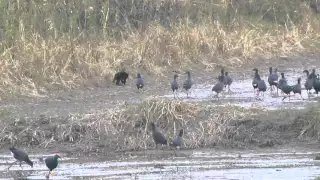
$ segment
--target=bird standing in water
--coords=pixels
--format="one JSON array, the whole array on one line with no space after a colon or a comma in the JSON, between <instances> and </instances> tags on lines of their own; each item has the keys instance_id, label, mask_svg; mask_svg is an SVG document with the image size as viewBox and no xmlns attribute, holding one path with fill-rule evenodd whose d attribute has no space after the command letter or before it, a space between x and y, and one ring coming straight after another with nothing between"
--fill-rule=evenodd
<instances>
[{"instance_id":1,"label":"bird standing in water","mask_svg":"<svg viewBox=\"0 0 320 180\"><path fill-rule=\"evenodd\" d=\"M28 154L27 154L23 151L19 149L12 147L8 149L12 152L13 157L17 160L11 164L10 165L7 169L9 170L12 166L14 164L17 162L19 162L21 169L23 169L21 165L22 162L25 162L32 167L33 167L33 162L29 159Z\"/></svg>"},{"instance_id":2,"label":"bird standing in water","mask_svg":"<svg viewBox=\"0 0 320 180\"><path fill-rule=\"evenodd\" d=\"M179 89L179 85L177 81L178 75L176 74L175 73L174 78L171 84L171 88L173 92L174 96L175 99L176 97L176 91Z\"/></svg>"},{"instance_id":3,"label":"bird standing in water","mask_svg":"<svg viewBox=\"0 0 320 180\"><path fill-rule=\"evenodd\" d=\"M187 77L188 78L184 81L183 86L183 87L187 92L187 97L190 97L188 96L189 94L189 89L191 89L192 85L191 75L189 71L186 71Z\"/></svg>"},{"instance_id":4,"label":"bird standing in water","mask_svg":"<svg viewBox=\"0 0 320 180\"><path fill-rule=\"evenodd\" d=\"M292 91L294 94L295 95L296 94L300 94L301 99L304 100L304 99L301 94L301 78L298 78L297 80L297 84L293 86Z\"/></svg>"},{"instance_id":5,"label":"bird standing in water","mask_svg":"<svg viewBox=\"0 0 320 180\"><path fill-rule=\"evenodd\" d=\"M213 86L212 91L215 91L216 93L217 94L213 97L217 97L218 101L219 99L219 94L223 91L224 85L223 81L224 77L225 76L219 76L218 79L218 83Z\"/></svg>"},{"instance_id":6,"label":"bird standing in water","mask_svg":"<svg viewBox=\"0 0 320 180\"><path fill-rule=\"evenodd\" d=\"M61 158L59 155L53 155L55 156L50 156L45 159L45 163L48 169L49 169L49 174L48 172L47 178L49 178L50 174L53 174L53 170L58 166L58 159Z\"/></svg>"},{"instance_id":7,"label":"bird standing in water","mask_svg":"<svg viewBox=\"0 0 320 180\"><path fill-rule=\"evenodd\" d=\"M258 70L259 69L255 68L252 70L256 73L254 73L254 77L252 81L252 85L254 89L254 96L256 93L256 89L258 89L258 84L260 80L260 76L259 75Z\"/></svg>"},{"instance_id":8,"label":"bird standing in water","mask_svg":"<svg viewBox=\"0 0 320 180\"><path fill-rule=\"evenodd\" d=\"M224 87L228 86L227 89L228 87L228 92L232 92L231 91L230 87L233 82L233 79L229 76L228 72L225 72L226 86Z\"/></svg>"},{"instance_id":9,"label":"bird standing in water","mask_svg":"<svg viewBox=\"0 0 320 180\"><path fill-rule=\"evenodd\" d=\"M277 86L278 82L278 75L276 71L274 72L272 71L272 67L269 67L269 71L268 82L269 83L271 92L273 91L273 86L276 87L277 87ZM278 91L278 87L277 89L277 93Z\"/></svg>"}]
</instances>

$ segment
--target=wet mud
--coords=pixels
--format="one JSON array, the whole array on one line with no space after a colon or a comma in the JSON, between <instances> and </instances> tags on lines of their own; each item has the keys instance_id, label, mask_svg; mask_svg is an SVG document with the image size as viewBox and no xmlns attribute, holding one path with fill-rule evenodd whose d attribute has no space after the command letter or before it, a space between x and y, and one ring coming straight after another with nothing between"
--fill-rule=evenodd
<instances>
[{"instance_id":1,"label":"wet mud","mask_svg":"<svg viewBox=\"0 0 320 180\"><path fill-rule=\"evenodd\" d=\"M313 151L307 152L305 151L297 152L291 149L282 149L275 151L251 151L235 152L222 152L214 150L198 150L194 151L184 150L179 151L177 156L167 157L160 157L163 152L159 152L148 157L139 156L141 157L124 159L119 161L111 160L104 161L86 160L64 157L50 179L226 179L239 180L241 179L252 180L261 178L266 179L277 179L290 180L313 179L320 175L320 161L314 160L314 158L319 152ZM21 169L18 165L13 166L8 172L6 169L9 163L14 160L10 155L0 156L0 179L45 179L45 176L48 172L43 162L38 161L39 155L31 155L31 159L35 161L33 169L24 164ZM45 158L45 155L40 156Z\"/></svg>"}]
</instances>

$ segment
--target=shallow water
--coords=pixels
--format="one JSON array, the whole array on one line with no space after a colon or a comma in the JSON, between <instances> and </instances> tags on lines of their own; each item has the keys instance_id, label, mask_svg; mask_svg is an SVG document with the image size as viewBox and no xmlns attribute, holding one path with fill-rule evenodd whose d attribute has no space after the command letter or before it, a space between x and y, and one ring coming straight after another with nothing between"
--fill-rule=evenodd
<instances>
[{"instance_id":1,"label":"shallow water","mask_svg":"<svg viewBox=\"0 0 320 180\"><path fill-rule=\"evenodd\" d=\"M189 97L187 98L186 92L182 90L177 93L177 98L182 99L186 101L211 101L219 105L230 104L236 105L244 107L260 107L268 109L291 108L304 108L308 103L315 102L315 96L313 93L308 100L308 95L306 90L304 90L304 85L306 76L300 72L304 71L301 69L289 69L285 72L285 76L287 80L289 85L295 85L297 82L297 78L301 76L302 95L303 99L297 94L295 95L291 94L291 99L289 103L289 98L286 98L283 102L282 100L283 96L281 95L279 89L279 97L275 89L271 94L270 89L264 93L264 97L262 97L262 93L258 99L254 95L252 84L252 78L244 77L237 78L233 77L234 81L230 88L232 92L229 93L225 90L224 94L220 94L220 98L219 102L215 97L214 99L215 92L212 92L212 88L216 82L207 83L203 84L198 84L194 83L193 87L191 88ZM174 99L173 93L158 97L161 98ZM268 88L269 88L268 81L267 83L268 76L260 74L261 78L266 82ZM280 79L280 73L278 73L279 77ZM262 74L268 74L267 72Z\"/></svg>"},{"instance_id":2,"label":"shallow water","mask_svg":"<svg viewBox=\"0 0 320 180\"><path fill-rule=\"evenodd\" d=\"M246 151L240 155L236 152L230 152L226 153L207 150L199 151L179 151L177 156L163 158L160 152L156 155L157 159L144 158L116 161L106 161L98 162L90 161L84 162L79 159L69 159L64 157L50 179L215 179L234 180L273 179L294 180L313 179L320 175L320 161L313 160L318 152L295 152L291 149L285 149L275 152L264 152L254 153L254 151ZM32 160L36 161L33 168L23 165L23 172L18 165L13 166L10 171L6 171L7 163L13 161L13 158L9 156L0 156L0 179L44 179L47 172L45 165L37 160L37 156L31 156Z\"/></svg>"}]
</instances>

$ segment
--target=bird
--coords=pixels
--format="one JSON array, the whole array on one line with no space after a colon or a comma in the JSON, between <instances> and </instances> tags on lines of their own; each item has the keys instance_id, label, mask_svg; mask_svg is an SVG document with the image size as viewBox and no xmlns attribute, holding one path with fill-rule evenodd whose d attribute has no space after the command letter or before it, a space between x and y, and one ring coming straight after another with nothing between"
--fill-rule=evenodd
<instances>
[{"instance_id":1,"label":"bird","mask_svg":"<svg viewBox=\"0 0 320 180\"><path fill-rule=\"evenodd\" d=\"M179 88L179 85L177 81L178 76L179 75L175 74L173 80L171 84L171 88L173 92L174 96L175 98L176 96L176 92Z\"/></svg>"},{"instance_id":2,"label":"bird","mask_svg":"<svg viewBox=\"0 0 320 180\"><path fill-rule=\"evenodd\" d=\"M187 92L187 96L188 98L189 90L192 86L192 84L191 75L189 71L186 71L187 77L188 78L184 81L183 86L183 87Z\"/></svg>"},{"instance_id":3,"label":"bird","mask_svg":"<svg viewBox=\"0 0 320 180\"><path fill-rule=\"evenodd\" d=\"M47 167L49 170L49 172L47 176L47 177L51 176L49 175L52 174L54 169L58 166L58 159L61 158L59 155L53 155L55 156L50 156L45 159L45 163Z\"/></svg>"},{"instance_id":4,"label":"bird","mask_svg":"<svg viewBox=\"0 0 320 180\"><path fill-rule=\"evenodd\" d=\"M138 91L144 87L144 82L142 78L140 73L137 73L137 77L136 84Z\"/></svg>"},{"instance_id":5,"label":"bird","mask_svg":"<svg viewBox=\"0 0 320 180\"><path fill-rule=\"evenodd\" d=\"M314 79L317 78L316 71L315 73L315 69L312 69L312 71L309 76Z\"/></svg>"},{"instance_id":6,"label":"bird","mask_svg":"<svg viewBox=\"0 0 320 180\"><path fill-rule=\"evenodd\" d=\"M281 74L281 78L278 83L277 88L279 89L283 89L281 88L283 85L287 85L287 81L283 72Z\"/></svg>"},{"instance_id":7,"label":"bird","mask_svg":"<svg viewBox=\"0 0 320 180\"><path fill-rule=\"evenodd\" d=\"M228 92L231 92L230 87L233 82L233 79L229 76L228 72L225 72L225 76L227 87L228 85Z\"/></svg>"},{"instance_id":8,"label":"bird","mask_svg":"<svg viewBox=\"0 0 320 180\"><path fill-rule=\"evenodd\" d=\"M179 132L179 134L170 142L170 146L178 149L179 148L181 147L183 142L183 138L182 137L184 132L182 128ZM176 152L174 148L173 150L175 153L176 155Z\"/></svg>"},{"instance_id":9,"label":"bird","mask_svg":"<svg viewBox=\"0 0 320 180\"><path fill-rule=\"evenodd\" d=\"M258 82L257 80L258 85L258 89L257 87L258 91L257 97L259 97L260 92L263 92L263 96L264 98L264 93L267 89L267 87L265 81L260 78L260 76L257 76L257 78Z\"/></svg>"},{"instance_id":10,"label":"bird","mask_svg":"<svg viewBox=\"0 0 320 180\"><path fill-rule=\"evenodd\" d=\"M260 80L260 75L258 74L258 70L259 69L255 68L252 70L255 71L254 77L252 83L252 85L254 89L254 93L255 95L255 91L258 87L258 83Z\"/></svg>"},{"instance_id":11,"label":"bird","mask_svg":"<svg viewBox=\"0 0 320 180\"><path fill-rule=\"evenodd\" d=\"M127 74L124 70L121 71L116 73L114 76L113 82L116 82L116 85L120 85L120 82L125 85L126 81L129 76L128 72Z\"/></svg>"},{"instance_id":12,"label":"bird","mask_svg":"<svg viewBox=\"0 0 320 180\"><path fill-rule=\"evenodd\" d=\"M221 75L218 76L218 80L219 79L221 78L225 88L227 85L227 80L225 76L225 71L223 67L221 70Z\"/></svg>"},{"instance_id":13,"label":"bird","mask_svg":"<svg viewBox=\"0 0 320 180\"><path fill-rule=\"evenodd\" d=\"M224 86L223 79L224 77L223 76L219 76L218 79L218 83L214 85L214 88L213 86L212 91L215 91L216 93L215 97L217 97L219 101L219 92L220 94L223 90Z\"/></svg>"},{"instance_id":14,"label":"bird","mask_svg":"<svg viewBox=\"0 0 320 180\"><path fill-rule=\"evenodd\" d=\"M311 97L309 96L311 89L312 91L313 85L313 77L311 76L310 75L308 70L304 70L303 73L306 73L307 78L305 84L304 84L306 91L307 89L308 97Z\"/></svg>"},{"instance_id":15,"label":"bird","mask_svg":"<svg viewBox=\"0 0 320 180\"><path fill-rule=\"evenodd\" d=\"M295 94L300 94L300 96L304 101L304 99L301 94L301 80L300 76L297 80L297 84L292 87L292 92Z\"/></svg>"},{"instance_id":16,"label":"bird","mask_svg":"<svg viewBox=\"0 0 320 180\"><path fill-rule=\"evenodd\" d=\"M163 134L157 130L155 125L152 121L151 125L152 131L152 136L154 141L156 145L157 151L158 149L158 144L163 145L167 145L167 141Z\"/></svg>"},{"instance_id":17,"label":"bird","mask_svg":"<svg viewBox=\"0 0 320 180\"><path fill-rule=\"evenodd\" d=\"M318 73L314 79L313 77L313 85L315 92L317 95L318 98L318 93L320 90L320 82L319 75Z\"/></svg>"},{"instance_id":18,"label":"bird","mask_svg":"<svg viewBox=\"0 0 320 180\"><path fill-rule=\"evenodd\" d=\"M269 71L268 82L270 86L270 90L273 91L273 86L274 86L276 87L278 83L278 75L275 69L275 72L272 71L272 67L269 67Z\"/></svg>"},{"instance_id":19,"label":"bird","mask_svg":"<svg viewBox=\"0 0 320 180\"><path fill-rule=\"evenodd\" d=\"M286 83L284 84L282 84L279 89L281 89L282 92L286 95L288 95L283 97L282 101L289 96L289 102L290 100L290 94L292 90L293 92L293 86L291 86Z\"/></svg>"},{"instance_id":20,"label":"bird","mask_svg":"<svg viewBox=\"0 0 320 180\"><path fill-rule=\"evenodd\" d=\"M183 142L183 138L182 137L184 132L182 128L179 132L179 134L170 142L170 146L178 148L179 146L180 148Z\"/></svg>"},{"instance_id":21,"label":"bird","mask_svg":"<svg viewBox=\"0 0 320 180\"><path fill-rule=\"evenodd\" d=\"M14 164L17 162L19 162L21 168L23 169L21 165L22 162L25 162L32 167L33 167L33 163L29 158L28 154L27 154L22 150L18 149L14 147L10 147L9 149L11 152L11 153L16 160L16 161L11 164L7 169L9 170L12 166Z\"/></svg>"}]
</instances>

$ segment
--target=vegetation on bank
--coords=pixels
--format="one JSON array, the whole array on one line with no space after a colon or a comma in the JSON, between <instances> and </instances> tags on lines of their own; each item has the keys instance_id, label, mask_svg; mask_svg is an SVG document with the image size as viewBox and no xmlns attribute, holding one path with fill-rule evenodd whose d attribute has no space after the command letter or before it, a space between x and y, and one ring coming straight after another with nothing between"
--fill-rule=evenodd
<instances>
[{"instance_id":1,"label":"vegetation on bank","mask_svg":"<svg viewBox=\"0 0 320 180\"><path fill-rule=\"evenodd\" d=\"M9 110L2 110L0 117L1 122L0 127L0 148L6 147L14 145L18 147L33 147L64 150L66 147L75 148L80 152L88 152L135 151L147 149L153 149L155 146L152 140L149 123L153 121L169 140L173 138L182 127L184 130L184 148L202 148L225 147L229 148L268 147L285 144L297 141L306 141L319 139L320 135L319 126L320 114L318 103L311 105L306 110L274 110L250 109L233 106L215 106L209 103L201 102L165 101L167 100L148 100L138 105L126 105L113 109L108 109L99 113L93 114L86 114L70 115L68 118L39 116L38 118L15 117Z\"/></svg>"},{"instance_id":2,"label":"vegetation on bank","mask_svg":"<svg viewBox=\"0 0 320 180\"><path fill-rule=\"evenodd\" d=\"M205 0L109 0L63 0L59 1L13 0L0 2L0 56L1 60L0 71L0 91L2 96L16 94L35 94L56 88L69 88L76 87L84 81L112 74L119 69L125 68L131 73L138 71L148 72L154 75L162 75L165 71L177 68L190 67L194 64L200 65L206 68L212 68L222 63L232 66L251 62L253 57L258 56L269 57L287 55L293 55L300 52L311 52L319 47L320 23L316 0L274 0L270 1L260 0L247 1Z\"/></svg>"}]
</instances>

